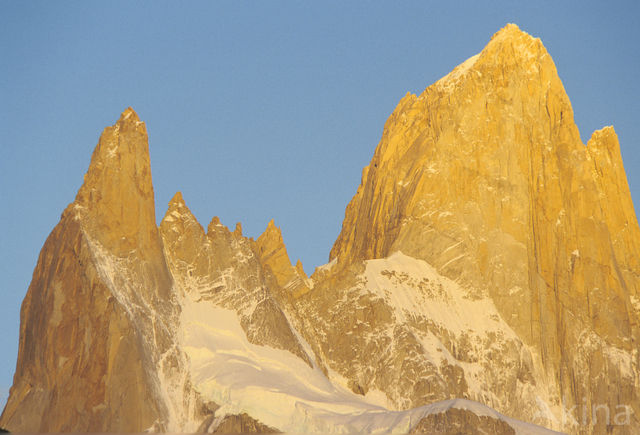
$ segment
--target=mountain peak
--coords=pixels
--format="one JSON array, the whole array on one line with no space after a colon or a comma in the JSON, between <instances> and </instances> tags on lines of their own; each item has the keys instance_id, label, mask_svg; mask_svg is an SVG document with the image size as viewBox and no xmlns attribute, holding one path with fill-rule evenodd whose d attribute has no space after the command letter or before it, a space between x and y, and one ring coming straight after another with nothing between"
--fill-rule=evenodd
<instances>
[{"instance_id":1,"label":"mountain peak","mask_svg":"<svg viewBox=\"0 0 640 435\"><path fill-rule=\"evenodd\" d=\"M546 81L560 82L552 60L539 38L534 37L523 31L516 25L510 23L495 33L481 52L469 58L454 68L450 73L443 77L434 84L435 89L448 93L454 92L469 79L482 80L483 75L500 75L494 81L501 81L505 79L516 79L521 76L525 76L537 79L531 76L541 76Z\"/></svg>"},{"instance_id":2,"label":"mountain peak","mask_svg":"<svg viewBox=\"0 0 640 435\"><path fill-rule=\"evenodd\" d=\"M137 114L133 108L129 106L122 113L120 117L118 122L123 122L127 121L132 122L141 122L138 115Z\"/></svg>"},{"instance_id":3,"label":"mountain peak","mask_svg":"<svg viewBox=\"0 0 640 435\"><path fill-rule=\"evenodd\" d=\"M426 262L444 277L491 298L501 316L522 341L541 355L541 364L560 381L568 373L580 378L589 368L563 365L570 357L567 349L579 347L582 332L608 338L610 345L628 352L626 338L637 323L629 290L638 288L640 265L637 249L640 233L614 130L608 127L595 132L585 148L573 118L573 110L554 63L540 40L509 24L495 34L482 52L459 66L413 101L407 98L389 117L379 144L356 193L346 209L342 230L329 256L339 261L334 276L364 260L383 259L397 252ZM599 385L593 382L588 393L569 391L575 404L588 396L602 402L616 403L620 397L601 395ZM632 392L627 400L639 400Z\"/></svg>"},{"instance_id":4,"label":"mountain peak","mask_svg":"<svg viewBox=\"0 0 640 435\"><path fill-rule=\"evenodd\" d=\"M433 159L439 152L456 154L464 165L475 165L468 157L481 155L489 162L512 159L510 154L496 152L494 146L501 144L503 151L508 143L512 153L521 153L521 161L529 161L531 152L541 152L541 143L548 143L546 148L553 149L552 144L579 143L580 136L573 120L573 111L554 64L540 40L522 31L515 24L508 24L494 35L482 51L459 65L416 98L408 94L403 98L385 124L381 140L370 164L363 172L362 182L355 198L355 202L348 207L345 217L348 228L343 230L330 254L330 260L340 257L340 262L353 260L352 255L359 259L381 258L389 254L403 220L412 215L427 216L425 193L419 190L432 188L428 180L444 172L444 167L449 168L450 162L441 162L440 167ZM505 170L507 163L485 175L493 182L501 177L514 177L527 169L508 162L515 167ZM377 202L370 198L375 189L382 196L394 199ZM386 209L377 217L378 210L369 210L373 203ZM370 223L376 228L363 229ZM477 181L470 179L472 185Z\"/></svg>"},{"instance_id":5,"label":"mountain peak","mask_svg":"<svg viewBox=\"0 0 640 435\"><path fill-rule=\"evenodd\" d=\"M168 204L168 208L164 216L160 225L161 229L166 229L169 227L178 228L183 227L186 225L196 224L200 229L201 226L186 204L182 196L181 192L177 191ZM203 233L203 229L199 230Z\"/></svg>"},{"instance_id":6,"label":"mountain peak","mask_svg":"<svg viewBox=\"0 0 640 435\"><path fill-rule=\"evenodd\" d=\"M509 23L493 35L491 39L480 55L492 56L501 63L510 63L514 60L521 64L526 63L531 60L535 61L548 56L548 52L539 38L534 37L523 31L515 24ZM501 56L494 57L497 53Z\"/></svg>"},{"instance_id":7,"label":"mountain peak","mask_svg":"<svg viewBox=\"0 0 640 435\"><path fill-rule=\"evenodd\" d=\"M534 44L541 43L540 39L535 37L520 29L517 25L512 23L508 23L501 29L494 34L491 39L487 46L490 46L492 42L496 41L514 41L523 43L529 43ZM527 45L525 44L523 47Z\"/></svg>"},{"instance_id":8,"label":"mountain peak","mask_svg":"<svg viewBox=\"0 0 640 435\"><path fill-rule=\"evenodd\" d=\"M618 136L613 126L606 126L593 132L587 144L587 149L591 157L593 158L597 168L601 172L624 173ZM623 181L619 181L613 184L625 184Z\"/></svg>"},{"instance_id":9,"label":"mountain peak","mask_svg":"<svg viewBox=\"0 0 640 435\"><path fill-rule=\"evenodd\" d=\"M177 191L172 198L169 203L169 209L173 209L182 207L186 205L184 201L183 197L180 191Z\"/></svg>"},{"instance_id":10,"label":"mountain peak","mask_svg":"<svg viewBox=\"0 0 640 435\"><path fill-rule=\"evenodd\" d=\"M242 237L242 226L241 222L237 222L235 228L233 232L234 236L238 237Z\"/></svg>"},{"instance_id":11,"label":"mountain peak","mask_svg":"<svg viewBox=\"0 0 640 435\"><path fill-rule=\"evenodd\" d=\"M507 23L504 27L499 30L493 35L492 39L498 37L507 37L522 36L526 36L531 37L529 34L520 29L518 25L514 23Z\"/></svg>"},{"instance_id":12,"label":"mountain peak","mask_svg":"<svg viewBox=\"0 0 640 435\"><path fill-rule=\"evenodd\" d=\"M137 132L146 135L146 127L145 123L141 121L136 112L129 106L128 108L124 110L115 125L115 128L121 131L128 131Z\"/></svg>"},{"instance_id":13,"label":"mountain peak","mask_svg":"<svg viewBox=\"0 0 640 435\"><path fill-rule=\"evenodd\" d=\"M75 204L89 216L88 222L92 232L102 243L115 249L115 252L123 253L154 242L156 229L155 211L147 134L145 124L141 122L133 109L127 108L115 124L105 128L93 153L89 167L84 177L84 182L76 197Z\"/></svg>"},{"instance_id":14,"label":"mountain peak","mask_svg":"<svg viewBox=\"0 0 640 435\"><path fill-rule=\"evenodd\" d=\"M278 284L281 288L286 288L290 294L299 295L306 293L309 289L305 282L308 279L299 259L295 267L291 263L282 235L281 229L275 225L273 218L268 224L266 229L257 239L254 243L255 250L261 261L273 274Z\"/></svg>"},{"instance_id":15,"label":"mountain peak","mask_svg":"<svg viewBox=\"0 0 640 435\"><path fill-rule=\"evenodd\" d=\"M616 140L617 141L618 139L617 134L614 127L611 125L607 126L605 126L598 130L595 130L592 134L592 139L611 138Z\"/></svg>"},{"instance_id":16,"label":"mountain peak","mask_svg":"<svg viewBox=\"0 0 640 435\"><path fill-rule=\"evenodd\" d=\"M218 216L214 216L211 220L207 228L207 234L213 238L216 234L226 234L230 233L229 229L223 224Z\"/></svg>"},{"instance_id":17,"label":"mountain peak","mask_svg":"<svg viewBox=\"0 0 640 435\"><path fill-rule=\"evenodd\" d=\"M256 241L259 246L261 246L263 251L265 250L280 249L280 247L284 247L284 243L282 235L280 228L275 225L274 219L271 219L268 224L264 232L260 235Z\"/></svg>"},{"instance_id":18,"label":"mountain peak","mask_svg":"<svg viewBox=\"0 0 640 435\"><path fill-rule=\"evenodd\" d=\"M114 125L105 128L93 153L90 165L85 178L85 185L90 181L96 181L111 170L117 174L119 178L134 178L140 189L147 191L152 190L150 174L150 168L147 131L144 122L141 122L133 109L128 107L121 115ZM136 173L142 176L136 178Z\"/></svg>"}]
</instances>

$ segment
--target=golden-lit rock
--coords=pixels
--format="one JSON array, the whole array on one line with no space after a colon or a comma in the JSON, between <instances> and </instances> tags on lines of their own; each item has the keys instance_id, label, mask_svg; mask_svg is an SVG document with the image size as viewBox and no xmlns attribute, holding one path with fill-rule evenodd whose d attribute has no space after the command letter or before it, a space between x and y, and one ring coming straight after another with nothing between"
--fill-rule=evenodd
<instances>
[{"instance_id":1,"label":"golden-lit rock","mask_svg":"<svg viewBox=\"0 0 640 435\"><path fill-rule=\"evenodd\" d=\"M163 368L159 355L169 356L172 343L167 331L175 320L178 309L171 301L171 277L166 266L156 225L146 131L133 110L127 109L116 124L103 132L76 200L67 208L42 249L30 286L22 306L19 352L14 382L0 425L16 432L138 432L145 429L164 430L170 406L157 393Z\"/></svg>"},{"instance_id":2,"label":"golden-lit rock","mask_svg":"<svg viewBox=\"0 0 640 435\"><path fill-rule=\"evenodd\" d=\"M467 287L470 297L490 296L500 314L526 345L531 346L543 369L556 405L568 407L590 403L629 406L640 416L638 364L638 290L640 286L640 234L620 154L618 141L612 127L595 132L586 147L581 141L569 101L552 60L540 41L510 25L499 31L480 54L469 59L418 96L407 94L385 124L383 135L370 164L363 170L362 182L346 210L343 228L330 254L342 269L366 259L384 258L396 251L429 262L443 275ZM605 431L602 418L592 430Z\"/></svg>"},{"instance_id":3,"label":"golden-lit rock","mask_svg":"<svg viewBox=\"0 0 640 435\"><path fill-rule=\"evenodd\" d=\"M197 301L206 300L220 307L236 311L248 339L252 343L287 350L310 364L310 358L304 350L292 330L288 320L274 294L280 292L277 283L272 283L265 274L261 260L254 254L252 241L242 236L241 224L237 224L234 232L230 232L228 228L221 223L218 217L213 217L206 234L184 202L179 191L171 201L160 226L166 258L175 281L183 296Z\"/></svg>"},{"instance_id":4,"label":"golden-lit rock","mask_svg":"<svg viewBox=\"0 0 640 435\"><path fill-rule=\"evenodd\" d=\"M274 277L278 287L284 290L284 298L288 300L292 298L296 298L310 290L307 284L308 279L299 259L295 267L291 263L282 236L280 228L276 227L272 219L266 229L255 242L255 249L262 263L271 273Z\"/></svg>"},{"instance_id":5,"label":"golden-lit rock","mask_svg":"<svg viewBox=\"0 0 640 435\"><path fill-rule=\"evenodd\" d=\"M479 416L472 412L464 409L451 408L441 413L431 414L422 418L420 421L409 433L414 434L449 435L470 434L516 435L516 430L503 420L488 416Z\"/></svg>"}]
</instances>

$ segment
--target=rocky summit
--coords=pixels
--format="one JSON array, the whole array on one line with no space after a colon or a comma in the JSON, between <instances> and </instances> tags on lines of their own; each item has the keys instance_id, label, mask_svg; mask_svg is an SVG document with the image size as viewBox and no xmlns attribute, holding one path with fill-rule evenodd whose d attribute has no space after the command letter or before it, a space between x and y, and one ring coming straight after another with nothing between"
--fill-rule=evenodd
<instances>
[{"instance_id":1,"label":"rocky summit","mask_svg":"<svg viewBox=\"0 0 640 435\"><path fill-rule=\"evenodd\" d=\"M280 230L272 220L257 240L243 235L240 223L232 232L214 217L205 231L177 192L159 226L156 221L146 127L131 108L102 133L82 186L43 246L21 312L19 351L14 382L0 425L15 432L271 432L518 433L632 434L640 432L640 378L638 344L640 337L640 233L614 127L595 131L587 144L582 144L569 99L551 58L540 41L510 24L495 34L482 52L462 63L419 95L406 94L386 122L381 140L346 211L342 228L326 264L307 277L300 262L292 265Z\"/></svg>"}]
</instances>

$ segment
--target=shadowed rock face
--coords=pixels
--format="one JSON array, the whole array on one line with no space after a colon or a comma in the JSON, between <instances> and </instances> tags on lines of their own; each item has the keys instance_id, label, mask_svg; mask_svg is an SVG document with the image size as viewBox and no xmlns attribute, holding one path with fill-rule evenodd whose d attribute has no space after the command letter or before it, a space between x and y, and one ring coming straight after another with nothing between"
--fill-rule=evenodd
<instances>
[{"instance_id":1,"label":"shadowed rock face","mask_svg":"<svg viewBox=\"0 0 640 435\"><path fill-rule=\"evenodd\" d=\"M483 434L492 435L515 435L515 429L504 421L487 416L479 416L472 412L461 409L452 408L443 413L431 414L421 419L419 423L411 430L410 434L451 435L479 435Z\"/></svg>"},{"instance_id":2,"label":"shadowed rock face","mask_svg":"<svg viewBox=\"0 0 640 435\"><path fill-rule=\"evenodd\" d=\"M225 416L216 428L211 432L214 433L279 433L279 430L267 426L254 419L245 413L237 415L231 415Z\"/></svg>"},{"instance_id":3,"label":"shadowed rock face","mask_svg":"<svg viewBox=\"0 0 640 435\"><path fill-rule=\"evenodd\" d=\"M209 414L203 421L194 433L279 433L280 431L263 424L245 413L237 414L229 414L217 418L215 414L218 408L217 404L211 403L204 409L203 415Z\"/></svg>"}]
</instances>

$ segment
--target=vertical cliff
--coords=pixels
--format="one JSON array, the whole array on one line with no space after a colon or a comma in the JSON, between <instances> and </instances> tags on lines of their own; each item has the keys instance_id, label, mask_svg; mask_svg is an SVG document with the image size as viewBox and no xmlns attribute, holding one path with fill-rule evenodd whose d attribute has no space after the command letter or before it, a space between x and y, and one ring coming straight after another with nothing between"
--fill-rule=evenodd
<instances>
[{"instance_id":1,"label":"vertical cliff","mask_svg":"<svg viewBox=\"0 0 640 435\"><path fill-rule=\"evenodd\" d=\"M172 280L165 262L156 223L146 129L133 110L127 109L115 125L105 129L95 150L83 184L74 202L69 205L43 247L22 307L19 352L13 387L0 424L16 432L138 431L150 428L163 430L171 409L163 398L161 380L161 356L169 353L173 343L169 331L180 311L172 301Z\"/></svg>"},{"instance_id":2,"label":"vertical cliff","mask_svg":"<svg viewBox=\"0 0 640 435\"><path fill-rule=\"evenodd\" d=\"M417 96L410 94L403 98L385 125L383 136L368 167L364 168L361 185L347 208L342 230L330 254L343 267L365 260L387 257L396 251L430 263L441 274L463 285L472 296L489 296L503 319L542 362L547 383L554 385L553 399L567 408L587 403L590 421L592 405L606 404L612 408L623 403L640 412L638 397L638 307L640 234L622 163L617 137L611 126L596 132L586 147L581 141L570 104L553 62L541 42L509 24L493 36L486 48ZM601 419L596 430L605 430Z\"/></svg>"}]
</instances>

